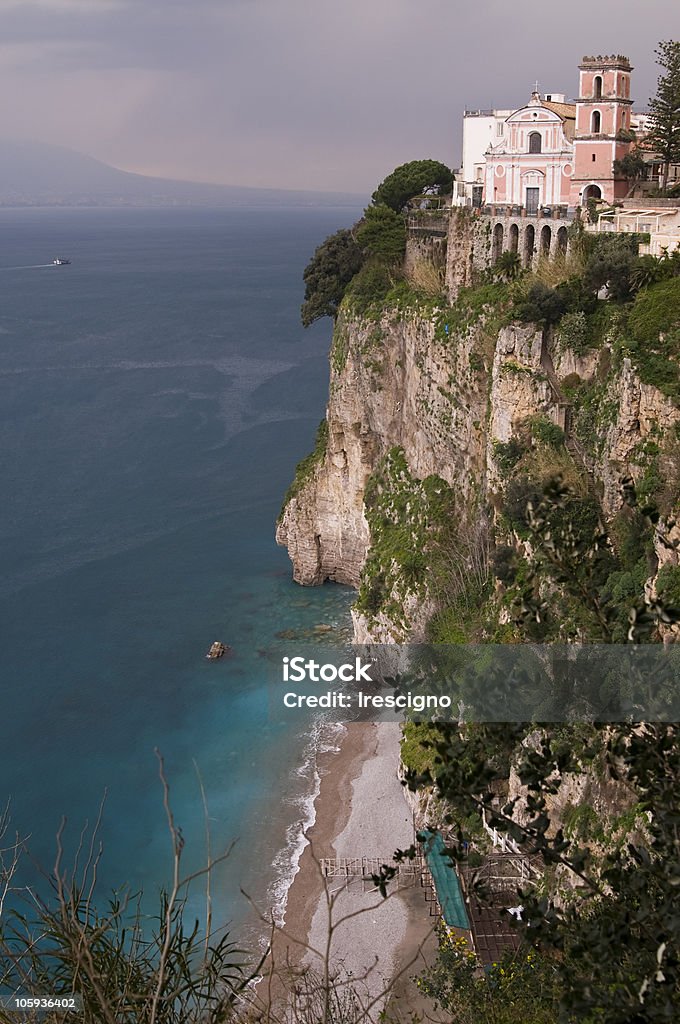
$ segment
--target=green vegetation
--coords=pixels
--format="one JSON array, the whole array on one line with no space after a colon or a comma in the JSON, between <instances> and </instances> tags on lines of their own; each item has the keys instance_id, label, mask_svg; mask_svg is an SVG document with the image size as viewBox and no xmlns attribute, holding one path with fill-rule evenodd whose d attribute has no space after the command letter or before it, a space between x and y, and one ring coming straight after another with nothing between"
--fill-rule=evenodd
<instances>
[{"instance_id":1,"label":"green vegetation","mask_svg":"<svg viewBox=\"0 0 680 1024\"><path fill-rule=\"evenodd\" d=\"M461 289L454 304L441 309L437 317L435 336L438 340L447 343L453 342L455 338L463 335L484 320L485 330L490 334L495 334L507 315L511 299L511 290L506 282L483 282L475 286Z\"/></svg>"},{"instance_id":2,"label":"green vegetation","mask_svg":"<svg viewBox=\"0 0 680 1024\"><path fill-rule=\"evenodd\" d=\"M680 355L680 276L649 285L638 293L628 318L629 332L626 347L633 359L643 382L651 384L672 399L676 404L680 404L680 368L678 362Z\"/></svg>"},{"instance_id":3,"label":"green vegetation","mask_svg":"<svg viewBox=\"0 0 680 1024\"><path fill-rule=\"evenodd\" d=\"M372 204L364 212L362 219L350 229L343 229L328 237L316 250L304 272L305 294L301 312L303 326L308 326L323 316L335 317L346 293L357 311L367 311L372 305L380 303L401 274L400 264L404 255L406 240L405 218L402 212L408 201L426 191L437 195L450 189L453 179L452 171L436 161L422 160L402 165L389 175L374 192Z\"/></svg>"},{"instance_id":4,"label":"green vegetation","mask_svg":"<svg viewBox=\"0 0 680 1024\"><path fill-rule=\"evenodd\" d=\"M325 419L320 422L317 432L314 450L298 463L293 480L285 495L279 516L280 520L289 502L299 494L316 469L322 462L326 452L328 439L328 423Z\"/></svg>"},{"instance_id":5,"label":"green vegetation","mask_svg":"<svg viewBox=\"0 0 680 1024\"><path fill-rule=\"evenodd\" d=\"M456 1024L478 1024L484 1020L499 1024L555 1024L556 980L554 966L550 959L541 956L527 945L516 952L508 952L481 975L479 971L476 957L463 936L451 935L442 930L439 936L438 960L417 979L419 991L431 998Z\"/></svg>"},{"instance_id":6,"label":"green vegetation","mask_svg":"<svg viewBox=\"0 0 680 1024\"><path fill-rule=\"evenodd\" d=\"M680 276L654 284L638 293L629 316L629 326L634 339L643 344L658 343L660 334L680 329Z\"/></svg>"},{"instance_id":7,"label":"green vegetation","mask_svg":"<svg viewBox=\"0 0 680 1024\"><path fill-rule=\"evenodd\" d=\"M170 844L171 881L159 894L155 916L142 911L140 896L123 886L98 906L101 851L100 819L92 829L83 828L73 862L65 855L65 818L56 837L57 853L46 900L18 883L16 876L25 842L11 832L7 810L0 813L0 992L81 997L83 1010L22 1012L24 1019L56 1024L67 1016L80 1024L221 1024L235 1015L262 963L255 961L247 969L244 954L223 930L214 931L210 903L210 876L216 867L228 860L228 853L214 860L209 858L203 869L184 876L182 860L185 840L173 817L162 758L157 752ZM188 909L190 894L193 907L203 885L207 898L204 920L195 919ZM0 1011L3 1022L13 1016ZM9 906L8 892L16 897Z\"/></svg>"},{"instance_id":8,"label":"green vegetation","mask_svg":"<svg viewBox=\"0 0 680 1024\"><path fill-rule=\"evenodd\" d=\"M307 327L323 316L335 316L349 283L362 266L363 256L352 231L343 229L328 237L316 250L303 275L305 286L305 300L302 307L301 315L303 326Z\"/></svg>"},{"instance_id":9,"label":"green vegetation","mask_svg":"<svg viewBox=\"0 0 680 1024\"><path fill-rule=\"evenodd\" d=\"M345 300L348 307L354 312L379 318L385 306L387 297L394 284L395 274L393 270L378 260L374 260L366 263L352 281L347 290Z\"/></svg>"},{"instance_id":10,"label":"green vegetation","mask_svg":"<svg viewBox=\"0 0 680 1024\"><path fill-rule=\"evenodd\" d=\"M432 771L436 768L434 751L432 745L433 727L428 724L408 721L404 723L401 747L401 760L407 770L420 774L428 770Z\"/></svg>"},{"instance_id":11,"label":"green vegetation","mask_svg":"<svg viewBox=\"0 0 680 1024\"><path fill-rule=\"evenodd\" d=\"M367 483L364 498L365 512L371 535L371 547L363 571L356 608L371 617L383 611L399 626L404 616L403 603L408 594L424 593L427 575L431 568L433 547L447 528L454 509L453 495L447 483L435 475L421 481L415 480L409 472L403 449L393 447L381 461Z\"/></svg>"},{"instance_id":12,"label":"green vegetation","mask_svg":"<svg viewBox=\"0 0 680 1024\"><path fill-rule=\"evenodd\" d=\"M646 168L646 164L643 155L639 150L635 149L625 154L623 158L614 160L613 165L613 170L616 177L626 179L630 191L638 180L644 175Z\"/></svg>"},{"instance_id":13,"label":"green vegetation","mask_svg":"<svg viewBox=\"0 0 680 1024\"><path fill-rule=\"evenodd\" d=\"M656 587L657 593L661 601L680 610L680 565L665 564L659 571L656 582Z\"/></svg>"},{"instance_id":14,"label":"green vegetation","mask_svg":"<svg viewBox=\"0 0 680 1024\"><path fill-rule=\"evenodd\" d=\"M388 264L395 264L403 259L406 243L406 231L404 218L386 205L380 204L367 208L356 230L356 239L365 255Z\"/></svg>"},{"instance_id":15,"label":"green vegetation","mask_svg":"<svg viewBox=\"0 0 680 1024\"><path fill-rule=\"evenodd\" d=\"M566 303L557 289L550 288L538 282L531 286L525 299L515 307L514 311L518 319L525 322L531 322L548 326L558 322L566 310Z\"/></svg>"},{"instance_id":16,"label":"green vegetation","mask_svg":"<svg viewBox=\"0 0 680 1024\"><path fill-rule=\"evenodd\" d=\"M671 40L660 42L656 51L658 64L666 73L658 78L656 95L649 100L651 120L650 130L645 141L647 146L661 157L664 167L661 185L662 193L666 192L668 180L669 165L680 161L680 42Z\"/></svg>"},{"instance_id":17,"label":"green vegetation","mask_svg":"<svg viewBox=\"0 0 680 1024\"><path fill-rule=\"evenodd\" d=\"M373 205L383 204L400 214L412 198L429 192L436 195L450 192L453 181L453 173L446 165L434 160L417 160L400 165L378 186L372 196Z\"/></svg>"}]
</instances>

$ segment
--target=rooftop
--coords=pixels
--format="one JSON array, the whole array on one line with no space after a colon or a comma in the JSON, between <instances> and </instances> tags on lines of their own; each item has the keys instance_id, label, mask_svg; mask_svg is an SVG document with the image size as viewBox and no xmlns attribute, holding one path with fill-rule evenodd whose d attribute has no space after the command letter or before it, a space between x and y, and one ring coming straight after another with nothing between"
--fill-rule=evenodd
<instances>
[{"instance_id":1,"label":"rooftop","mask_svg":"<svg viewBox=\"0 0 680 1024\"><path fill-rule=\"evenodd\" d=\"M622 67L628 70L633 70L629 60L625 55L620 55L602 56L603 55L593 56L584 56L579 67L582 69L605 66L610 67Z\"/></svg>"}]
</instances>

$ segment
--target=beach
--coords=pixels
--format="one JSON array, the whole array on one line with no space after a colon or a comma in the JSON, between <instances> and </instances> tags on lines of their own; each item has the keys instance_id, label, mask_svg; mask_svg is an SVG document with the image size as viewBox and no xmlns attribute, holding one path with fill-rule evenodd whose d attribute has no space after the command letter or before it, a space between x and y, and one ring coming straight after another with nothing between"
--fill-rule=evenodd
<instances>
[{"instance_id":1,"label":"beach","mask_svg":"<svg viewBox=\"0 0 680 1024\"><path fill-rule=\"evenodd\" d=\"M300 857L299 868L288 894L284 927L275 937L265 989L279 997L285 985L281 975L307 969L308 977L323 978L327 962L330 975L375 1015L385 1005L384 992L396 977L402 982L424 969L426 956L436 948L428 909L422 889L415 879L408 885L389 885L387 900L360 879L323 878L321 858L377 858L390 865L395 850L408 848L414 842L414 823L397 774L399 759L400 725L392 723L356 723L348 726L337 751L326 755L319 767L321 782L315 805L315 822L307 832L308 844ZM401 1000L408 1001L403 983L394 987Z\"/></svg>"}]
</instances>

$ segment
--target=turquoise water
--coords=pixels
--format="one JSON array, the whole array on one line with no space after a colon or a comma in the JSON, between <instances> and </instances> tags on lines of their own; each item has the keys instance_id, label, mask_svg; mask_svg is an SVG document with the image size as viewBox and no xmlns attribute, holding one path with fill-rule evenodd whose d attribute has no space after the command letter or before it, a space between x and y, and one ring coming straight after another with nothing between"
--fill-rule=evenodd
<instances>
[{"instance_id":1,"label":"turquoise water","mask_svg":"<svg viewBox=\"0 0 680 1024\"><path fill-rule=\"evenodd\" d=\"M63 815L70 850L85 820L93 821L106 791L100 892L125 883L151 897L168 879L170 851L154 748L165 757L174 814L186 840L186 868L195 868L204 858L204 821L197 771L206 787L213 854L237 840L230 859L217 870L212 887L219 919L246 920L241 885L262 902L282 895L315 780L310 736L268 722L265 666L283 630L307 631L320 622L346 627L350 591L334 585L307 591L292 584L287 554L273 544L275 518L296 462L309 450L327 397L329 323L304 331L299 325L302 270L315 246L330 232L353 221L358 210L166 211L10 210L0 211L0 459L1 657L0 804L11 797L13 826L26 835L33 860L23 859L20 882L40 885L40 869L53 863L55 833ZM203 656L216 637L233 646L233 654L213 664ZM69 267L40 267L59 254L73 259Z\"/></svg>"}]
</instances>

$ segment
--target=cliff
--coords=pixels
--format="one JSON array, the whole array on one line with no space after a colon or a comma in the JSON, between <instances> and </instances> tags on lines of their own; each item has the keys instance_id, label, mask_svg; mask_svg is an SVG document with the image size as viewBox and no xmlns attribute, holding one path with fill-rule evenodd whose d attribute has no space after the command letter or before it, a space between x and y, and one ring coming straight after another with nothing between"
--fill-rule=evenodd
<instances>
[{"instance_id":1,"label":"cliff","mask_svg":"<svg viewBox=\"0 0 680 1024\"><path fill-rule=\"evenodd\" d=\"M379 308L358 312L347 302L337 320L330 358L331 370L326 426L314 455L303 464L278 524L277 541L288 548L296 581L307 586L334 579L360 589L354 616L356 640L401 640L425 636L426 622L442 599L431 552L437 547L437 504L444 502L448 549L460 551L490 515L497 539L518 538L508 527L507 492L524 473L533 479L558 471L583 495L596 500L605 520L611 523L622 510L621 480L629 476L646 493L676 466L678 407L658 389L641 381L630 359L617 351L616 329L610 327L591 348L571 349L567 331L503 320L498 311L508 292L501 285L464 291L452 304L437 304L404 289ZM657 542L656 553L660 563L677 561L674 552ZM563 438L546 435L551 424ZM442 584L450 601L450 579Z\"/></svg>"},{"instance_id":2,"label":"cliff","mask_svg":"<svg viewBox=\"0 0 680 1024\"><path fill-rule=\"evenodd\" d=\"M487 394L483 383L485 350L489 350L486 333L473 325L458 336L448 332L438 310L396 307L369 318L344 309L336 325L331 355L331 374L327 415L328 431L325 449L312 469L297 485L284 509L277 530L277 541L288 546L296 581L309 586L330 579L359 587L371 539L364 498L369 480L392 450L402 451L411 486L435 475L456 491L456 500L461 508L477 503L484 492Z\"/></svg>"}]
</instances>

